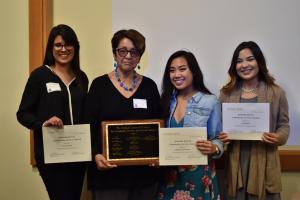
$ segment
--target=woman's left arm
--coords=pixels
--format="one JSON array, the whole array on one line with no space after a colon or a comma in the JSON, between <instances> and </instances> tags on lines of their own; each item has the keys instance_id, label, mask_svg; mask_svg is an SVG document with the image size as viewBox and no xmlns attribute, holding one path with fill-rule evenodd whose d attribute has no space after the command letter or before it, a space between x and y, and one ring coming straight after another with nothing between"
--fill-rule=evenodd
<instances>
[{"instance_id":1,"label":"woman's left arm","mask_svg":"<svg viewBox=\"0 0 300 200\"><path fill-rule=\"evenodd\" d=\"M224 151L223 142L217 137L219 133L220 133L222 128L221 115L221 106L220 102L216 99L216 101L214 104L207 123L207 129L208 137L207 141L197 141L197 144L196 144L198 148L201 152L212 156L213 160L221 157Z\"/></svg>"},{"instance_id":2,"label":"woman's left arm","mask_svg":"<svg viewBox=\"0 0 300 200\"><path fill-rule=\"evenodd\" d=\"M283 90L280 90L278 97L279 98L278 102L278 113L275 113L277 117L277 121L272 123L275 123L276 125L275 133L264 133L262 137L262 140L266 143L273 145L279 146L285 144L288 138L290 130L289 120L288 107L288 102L285 94Z\"/></svg>"},{"instance_id":3,"label":"woman's left arm","mask_svg":"<svg viewBox=\"0 0 300 200\"><path fill-rule=\"evenodd\" d=\"M214 105L213 110L209 119L208 123L209 139L213 144L217 146L218 150L218 152L216 148L216 151L212 156L213 159L217 159L221 157L224 152L224 145L222 141L218 138L218 136L222 129L222 118L221 107L221 103L217 100L216 104Z\"/></svg>"}]
</instances>

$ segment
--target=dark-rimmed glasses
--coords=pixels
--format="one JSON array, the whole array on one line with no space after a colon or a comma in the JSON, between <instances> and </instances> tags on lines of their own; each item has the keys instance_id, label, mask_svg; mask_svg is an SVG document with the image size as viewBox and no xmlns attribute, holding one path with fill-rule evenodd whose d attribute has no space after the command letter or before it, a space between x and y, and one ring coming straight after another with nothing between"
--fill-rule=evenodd
<instances>
[{"instance_id":1,"label":"dark-rimmed glasses","mask_svg":"<svg viewBox=\"0 0 300 200\"><path fill-rule=\"evenodd\" d=\"M135 58L139 57L140 54L139 53L137 50L138 49L134 49L128 50L125 48L117 48L116 50L119 56L122 57L126 57L128 55L128 51L130 53L131 57Z\"/></svg>"},{"instance_id":2,"label":"dark-rimmed glasses","mask_svg":"<svg viewBox=\"0 0 300 200\"><path fill-rule=\"evenodd\" d=\"M61 50L64 46L65 49L70 50L75 46L70 44L55 43L53 47L54 47L55 50Z\"/></svg>"}]
</instances>

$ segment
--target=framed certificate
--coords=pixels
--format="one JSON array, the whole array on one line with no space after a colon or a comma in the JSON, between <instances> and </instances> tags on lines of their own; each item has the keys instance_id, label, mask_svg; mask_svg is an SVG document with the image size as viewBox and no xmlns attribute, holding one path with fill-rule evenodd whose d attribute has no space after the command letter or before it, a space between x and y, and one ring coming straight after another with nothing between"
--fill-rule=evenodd
<instances>
[{"instance_id":1,"label":"framed certificate","mask_svg":"<svg viewBox=\"0 0 300 200\"><path fill-rule=\"evenodd\" d=\"M203 155L196 147L196 141L200 139L205 140L207 139L207 131L206 127L190 127L188 128L160 128L159 141L159 164L163 166L164 165L208 165L208 160L207 155Z\"/></svg>"},{"instance_id":2,"label":"framed certificate","mask_svg":"<svg viewBox=\"0 0 300 200\"><path fill-rule=\"evenodd\" d=\"M72 162L91 161L91 149L90 128L90 124L81 124L79 125L67 125L62 128L50 127L42 127L43 136L44 150L44 155L45 163L59 163Z\"/></svg>"},{"instance_id":3,"label":"framed certificate","mask_svg":"<svg viewBox=\"0 0 300 200\"><path fill-rule=\"evenodd\" d=\"M159 128L163 126L163 120L153 119L149 120L132 120L110 121L104 121L101 123L102 129L102 134L103 154L110 163L118 165L147 165L154 162L158 161L159 150L158 143Z\"/></svg>"},{"instance_id":4,"label":"framed certificate","mask_svg":"<svg viewBox=\"0 0 300 200\"><path fill-rule=\"evenodd\" d=\"M269 103L223 103L222 106L223 130L223 131L228 133L229 139L234 140L261 140L263 132L269 132L269 117L270 113L269 108L270 107Z\"/></svg>"}]
</instances>

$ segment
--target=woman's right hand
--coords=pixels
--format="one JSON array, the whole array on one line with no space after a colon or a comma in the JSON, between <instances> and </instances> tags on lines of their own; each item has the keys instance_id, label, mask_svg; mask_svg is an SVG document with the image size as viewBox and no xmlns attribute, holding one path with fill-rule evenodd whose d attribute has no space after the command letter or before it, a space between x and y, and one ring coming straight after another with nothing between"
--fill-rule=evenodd
<instances>
[{"instance_id":1,"label":"woman's right hand","mask_svg":"<svg viewBox=\"0 0 300 200\"><path fill-rule=\"evenodd\" d=\"M228 134L223 132L220 132L219 136L218 134L218 137L224 144L228 145L230 143L230 139L228 138Z\"/></svg>"},{"instance_id":2,"label":"woman's right hand","mask_svg":"<svg viewBox=\"0 0 300 200\"><path fill-rule=\"evenodd\" d=\"M114 164L110 164L102 154L97 154L95 155L95 159L96 165L98 170L102 170L109 169L117 167L118 166Z\"/></svg>"},{"instance_id":3,"label":"woman's right hand","mask_svg":"<svg viewBox=\"0 0 300 200\"><path fill-rule=\"evenodd\" d=\"M63 128L63 124L64 125L62 120L59 118L55 116L52 117L44 122L43 125L44 127L53 126L60 128Z\"/></svg>"}]
</instances>

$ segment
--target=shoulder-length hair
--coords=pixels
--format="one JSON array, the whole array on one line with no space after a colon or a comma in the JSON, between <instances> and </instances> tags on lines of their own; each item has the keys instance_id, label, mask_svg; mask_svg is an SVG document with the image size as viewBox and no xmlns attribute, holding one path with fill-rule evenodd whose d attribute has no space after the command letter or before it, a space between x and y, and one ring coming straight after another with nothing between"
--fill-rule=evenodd
<instances>
[{"instance_id":1,"label":"shoulder-length hair","mask_svg":"<svg viewBox=\"0 0 300 200\"><path fill-rule=\"evenodd\" d=\"M194 88L199 91L206 94L211 94L211 93L207 88L204 83L204 80L202 72L198 63L193 53L183 50L179 50L172 54L169 58L165 67L165 69L162 82L162 88L161 103L163 107L163 115L166 119L167 118L169 114L169 109L170 101L173 91L176 90L176 89L171 82L170 77L170 69L172 61L177 58L181 57L185 59L186 59L189 68L192 73L193 77L193 79L192 83Z\"/></svg>"},{"instance_id":2,"label":"shoulder-length hair","mask_svg":"<svg viewBox=\"0 0 300 200\"><path fill-rule=\"evenodd\" d=\"M269 73L266 65L266 61L264 56L260 48L256 43L252 41L247 41L249 42L242 42L242 43L238 45L233 54L230 67L228 71L229 79L228 83L221 89L223 92L228 94L232 92L232 91L240 86L243 80L241 79L237 73L236 66L240 51L244 50L245 49L249 49L252 53L258 65L259 70L258 75L259 82L260 81L264 81L267 85L271 86L275 86L275 80Z\"/></svg>"},{"instance_id":3,"label":"shoulder-length hair","mask_svg":"<svg viewBox=\"0 0 300 200\"><path fill-rule=\"evenodd\" d=\"M54 41L57 36L61 36L62 38L65 42L65 44L72 45L74 48L74 56L71 62L71 68L73 71L76 77L76 83L81 87L82 78L82 74L80 68L80 62L79 53L80 47L78 39L73 29L67 25L63 24L59 24L59 25L53 27L50 32L48 39L44 58L43 65L53 65L55 64L55 60L53 55L53 51Z\"/></svg>"}]
</instances>

